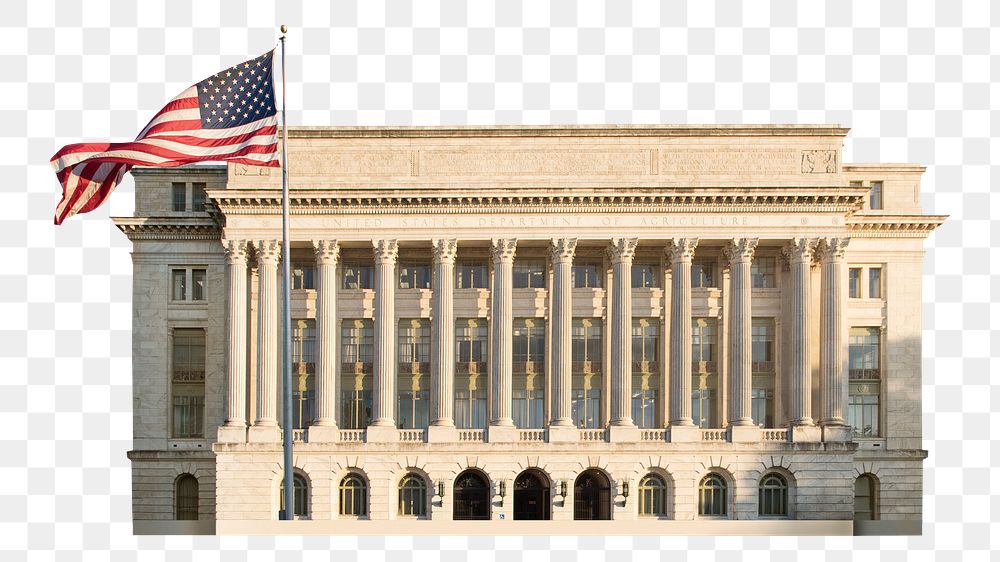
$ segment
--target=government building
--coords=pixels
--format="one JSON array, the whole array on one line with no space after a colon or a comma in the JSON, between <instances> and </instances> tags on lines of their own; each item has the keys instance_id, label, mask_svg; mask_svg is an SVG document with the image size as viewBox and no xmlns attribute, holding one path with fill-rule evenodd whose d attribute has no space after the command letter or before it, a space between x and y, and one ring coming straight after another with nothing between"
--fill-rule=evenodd
<instances>
[{"instance_id":1,"label":"government building","mask_svg":"<svg viewBox=\"0 0 1000 562\"><path fill-rule=\"evenodd\" d=\"M135 169L135 216L114 219L133 245L133 448L130 452L135 533L304 534L920 534L922 521L921 332L923 241L945 218L921 213L919 165L843 163L842 149L848 130L834 125L658 126L299 127L288 130L295 521L282 521L282 277L281 170L241 165Z\"/></svg>"}]
</instances>

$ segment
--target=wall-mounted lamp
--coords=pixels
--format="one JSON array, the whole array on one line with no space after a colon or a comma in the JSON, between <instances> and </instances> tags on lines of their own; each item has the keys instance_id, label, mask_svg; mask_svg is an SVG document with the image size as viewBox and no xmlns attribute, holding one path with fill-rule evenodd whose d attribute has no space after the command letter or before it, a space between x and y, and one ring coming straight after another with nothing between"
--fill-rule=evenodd
<instances>
[{"instance_id":1,"label":"wall-mounted lamp","mask_svg":"<svg viewBox=\"0 0 1000 562\"><path fill-rule=\"evenodd\" d=\"M627 500L629 496L629 480L625 479L622 483L622 495L624 499L623 506L627 503Z\"/></svg>"},{"instance_id":2,"label":"wall-mounted lamp","mask_svg":"<svg viewBox=\"0 0 1000 562\"><path fill-rule=\"evenodd\" d=\"M444 481L440 479L437 483L437 494L439 497L443 499L445 495L445 488Z\"/></svg>"},{"instance_id":3,"label":"wall-mounted lamp","mask_svg":"<svg viewBox=\"0 0 1000 562\"><path fill-rule=\"evenodd\" d=\"M567 496L567 489L568 485L566 480L562 480L560 483L559 491L559 495L564 498Z\"/></svg>"},{"instance_id":4,"label":"wall-mounted lamp","mask_svg":"<svg viewBox=\"0 0 1000 562\"><path fill-rule=\"evenodd\" d=\"M499 496L503 499L506 495L506 483L504 480L500 480L502 481L499 481Z\"/></svg>"}]
</instances>

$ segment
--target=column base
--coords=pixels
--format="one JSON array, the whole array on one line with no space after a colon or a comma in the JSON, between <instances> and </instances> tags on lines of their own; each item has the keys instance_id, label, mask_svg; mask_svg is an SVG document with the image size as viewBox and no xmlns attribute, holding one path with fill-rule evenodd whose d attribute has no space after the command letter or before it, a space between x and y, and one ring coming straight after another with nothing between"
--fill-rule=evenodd
<instances>
[{"instance_id":1,"label":"column base","mask_svg":"<svg viewBox=\"0 0 1000 562\"><path fill-rule=\"evenodd\" d=\"M339 427L335 425L313 425L308 428L308 441L311 443L333 443L339 441Z\"/></svg>"},{"instance_id":2,"label":"column base","mask_svg":"<svg viewBox=\"0 0 1000 562\"><path fill-rule=\"evenodd\" d=\"M852 440L852 427L845 425L829 425L822 427L822 437L824 442L848 442Z\"/></svg>"},{"instance_id":3,"label":"column base","mask_svg":"<svg viewBox=\"0 0 1000 562\"><path fill-rule=\"evenodd\" d=\"M399 441L399 430L394 426L381 426L369 425L366 430L366 442L383 442L390 443Z\"/></svg>"},{"instance_id":4,"label":"column base","mask_svg":"<svg viewBox=\"0 0 1000 562\"><path fill-rule=\"evenodd\" d=\"M491 443L510 443L519 441L519 432L518 428L512 425L508 426L500 425L489 425L487 432L487 441Z\"/></svg>"},{"instance_id":5,"label":"column base","mask_svg":"<svg viewBox=\"0 0 1000 562\"><path fill-rule=\"evenodd\" d=\"M247 442L247 427L244 425L235 425L231 426L223 425L218 428L217 442L222 443L243 443Z\"/></svg>"},{"instance_id":6,"label":"column base","mask_svg":"<svg viewBox=\"0 0 1000 562\"><path fill-rule=\"evenodd\" d=\"M640 429L634 425L611 425L608 430L609 442L636 442L640 441Z\"/></svg>"},{"instance_id":7,"label":"column base","mask_svg":"<svg viewBox=\"0 0 1000 562\"><path fill-rule=\"evenodd\" d=\"M248 428L247 441L251 443L281 443L281 429L276 425L255 425Z\"/></svg>"},{"instance_id":8,"label":"column base","mask_svg":"<svg viewBox=\"0 0 1000 562\"><path fill-rule=\"evenodd\" d=\"M758 426L750 425L734 425L729 427L729 441L735 443L759 442L761 439L761 430Z\"/></svg>"},{"instance_id":9,"label":"column base","mask_svg":"<svg viewBox=\"0 0 1000 562\"><path fill-rule=\"evenodd\" d=\"M688 426L669 426L669 442L697 442L701 441L701 429L699 426L692 425Z\"/></svg>"},{"instance_id":10,"label":"column base","mask_svg":"<svg viewBox=\"0 0 1000 562\"><path fill-rule=\"evenodd\" d=\"M438 442L445 443L458 442L458 429L453 425L448 426L444 425L430 425L427 429L427 441L430 443Z\"/></svg>"},{"instance_id":11,"label":"column base","mask_svg":"<svg viewBox=\"0 0 1000 562\"><path fill-rule=\"evenodd\" d=\"M548 442L552 443L559 442L575 442L579 441L579 432L577 428L573 426L549 426L547 432L548 438Z\"/></svg>"},{"instance_id":12,"label":"column base","mask_svg":"<svg viewBox=\"0 0 1000 562\"><path fill-rule=\"evenodd\" d=\"M791 442L818 442L822 441L822 428L815 425L806 425L794 426L791 427Z\"/></svg>"}]
</instances>

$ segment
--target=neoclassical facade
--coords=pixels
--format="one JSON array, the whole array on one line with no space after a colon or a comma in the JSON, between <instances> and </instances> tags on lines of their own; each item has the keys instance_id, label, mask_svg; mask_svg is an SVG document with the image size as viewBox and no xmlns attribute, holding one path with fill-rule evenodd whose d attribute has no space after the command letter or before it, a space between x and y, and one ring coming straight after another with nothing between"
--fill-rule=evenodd
<instances>
[{"instance_id":1,"label":"neoclassical facade","mask_svg":"<svg viewBox=\"0 0 1000 562\"><path fill-rule=\"evenodd\" d=\"M292 356L296 521L279 521L282 462L281 244L280 171L246 166L136 169L136 216L114 219L134 245L133 336L134 405L133 502L135 532L498 534L815 534L920 533L922 514L921 369L922 242L945 218L921 213L919 165L842 163L843 127L793 126L302 127L289 130Z\"/></svg>"}]
</instances>

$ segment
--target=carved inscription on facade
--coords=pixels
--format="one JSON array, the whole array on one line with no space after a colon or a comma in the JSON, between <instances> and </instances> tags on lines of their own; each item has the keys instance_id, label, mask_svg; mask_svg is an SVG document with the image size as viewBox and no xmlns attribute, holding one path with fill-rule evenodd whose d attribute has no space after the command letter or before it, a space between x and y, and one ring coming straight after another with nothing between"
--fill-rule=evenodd
<instances>
[{"instance_id":1,"label":"carved inscription on facade","mask_svg":"<svg viewBox=\"0 0 1000 562\"><path fill-rule=\"evenodd\" d=\"M487 151L427 150L421 152L420 170L423 175L449 174L454 175L501 175L505 176L528 175L551 175L556 176L582 174L609 175L630 175L648 174L650 169L650 152L646 150L575 151L561 150L539 150L523 151L503 150Z\"/></svg>"},{"instance_id":2,"label":"carved inscription on facade","mask_svg":"<svg viewBox=\"0 0 1000 562\"><path fill-rule=\"evenodd\" d=\"M289 157L290 169L309 176L409 176L411 172L411 150L338 151L330 150L321 153L311 152L290 152Z\"/></svg>"},{"instance_id":3,"label":"carved inscription on facade","mask_svg":"<svg viewBox=\"0 0 1000 562\"><path fill-rule=\"evenodd\" d=\"M233 175L238 176L269 176L271 168L269 167L254 166L241 163L233 164Z\"/></svg>"},{"instance_id":4,"label":"carved inscription on facade","mask_svg":"<svg viewBox=\"0 0 1000 562\"><path fill-rule=\"evenodd\" d=\"M738 172L765 173L798 173L798 163L799 153L795 150L754 149L732 150L706 149L678 149L665 148L660 151L659 174L720 174Z\"/></svg>"}]
</instances>

